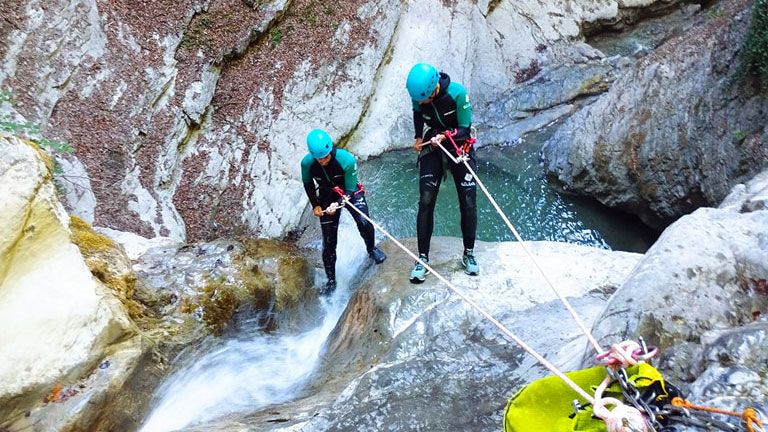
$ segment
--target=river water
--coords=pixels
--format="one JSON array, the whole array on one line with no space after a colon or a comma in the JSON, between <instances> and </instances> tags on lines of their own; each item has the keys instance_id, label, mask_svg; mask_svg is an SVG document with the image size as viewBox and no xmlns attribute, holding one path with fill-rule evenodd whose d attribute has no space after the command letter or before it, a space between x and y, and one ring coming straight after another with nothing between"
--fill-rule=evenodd
<instances>
[{"instance_id":1,"label":"river water","mask_svg":"<svg viewBox=\"0 0 768 432\"><path fill-rule=\"evenodd\" d=\"M608 249L644 253L656 239L658 234L646 227L634 216L607 209L593 200L562 195L549 185L539 161L539 151L542 143L549 135L547 129L511 144L478 148L476 154L478 176L525 241L544 240L573 243ZM418 206L418 170L415 151L401 149L360 164L359 177L368 191L368 202L372 216L397 238L416 236L416 218ZM460 237L458 202L453 180L449 174L440 187L435 212L434 235ZM485 241L515 241L514 237L479 187L477 191L478 220L477 239Z\"/></svg>"}]
</instances>

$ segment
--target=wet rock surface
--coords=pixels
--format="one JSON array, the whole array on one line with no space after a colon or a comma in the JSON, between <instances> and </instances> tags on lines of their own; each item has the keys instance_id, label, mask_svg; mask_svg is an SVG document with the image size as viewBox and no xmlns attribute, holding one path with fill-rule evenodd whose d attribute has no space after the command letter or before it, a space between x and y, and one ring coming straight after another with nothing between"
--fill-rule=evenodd
<instances>
[{"instance_id":1,"label":"wet rock surface","mask_svg":"<svg viewBox=\"0 0 768 432\"><path fill-rule=\"evenodd\" d=\"M411 284L406 277L413 261L389 242L382 245L389 258L366 277L353 296L327 343L321 365L305 396L292 403L272 407L248 416L236 416L185 430L295 430L332 431L370 429L392 431L445 429L452 430L499 430L503 406L517 387L531 379L546 375L545 371L480 315L451 293L431 274L422 285ZM472 299L560 367L573 368L579 359L571 354L584 348L585 339L517 243L477 243L476 254L482 270L479 278L465 275L460 265L461 240L453 238L434 238L432 244L431 265ZM615 252L561 243L531 242L529 246L553 281L569 299L588 325L601 310L610 294L640 258L638 254ZM409 238L404 245L414 247L415 241Z\"/></svg>"},{"instance_id":2,"label":"wet rock surface","mask_svg":"<svg viewBox=\"0 0 768 432\"><path fill-rule=\"evenodd\" d=\"M768 237L768 211L738 212L744 202L763 196L767 177L763 173L753 181L735 188L723 209L703 208L670 226L646 255L625 254L563 244L528 243L555 284L566 291L566 296L603 346L642 336L649 344L661 347L661 356L651 361L668 381L680 387L687 399L696 404L737 411L750 407L766 410L765 311L768 306ZM305 397L249 415L234 416L186 430L341 431L365 428L392 431L450 429L459 430L498 431L505 402L523 384L550 374L439 283L432 274L423 285L411 285L405 278L412 261L386 243L383 247L390 257L355 293L326 346L324 361ZM432 262L437 270L559 368L571 370L594 366L594 353L559 301L554 299L516 243L478 245L481 277L463 275L458 261L459 239L434 240ZM679 425L681 430L700 430Z\"/></svg>"}]
</instances>

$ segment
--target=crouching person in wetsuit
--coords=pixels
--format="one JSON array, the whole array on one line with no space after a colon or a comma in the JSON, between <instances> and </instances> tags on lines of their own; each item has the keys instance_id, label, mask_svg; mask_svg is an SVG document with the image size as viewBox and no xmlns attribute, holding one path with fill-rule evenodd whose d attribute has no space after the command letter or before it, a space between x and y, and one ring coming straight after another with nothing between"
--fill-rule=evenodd
<instances>
[{"instance_id":1,"label":"crouching person in wetsuit","mask_svg":"<svg viewBox=\"0 0 768 432\"><path fill-rule=\"evenodd\" d=\"M479 275L479 267L473 252L477 225L476 206L476 182L463 163L456 164L446 158L444 152L435 146L440 143L455 156L457 152L454 144L468 152L469 164L476 173L475 151L471 147L471 107L468 94L462 85L452 81L446 73L439 72L434 66L424 63L418 63L412 67L407 77L406 86L412 101L415 141L413 147L419 154L419 202L417 220L417 231L419 258L410 274L410 282L421 283L426 279L427 271L422 262L428 262L429 251L434 222L434 209L439 188L445 169L450 169L458 194L461 228L464 248L462 263L468 275ZM445 131L451 131L451 138L446 136ZM424 133L425 123L429 129Z\"/></svg>"},{"instance_id":2,"label":"crouching person in wetsuit","mask_svg":"<svg viewBox=\"0 0 768 432\"><path fill-rule=\"evenodd\" d=\"M323 243L322 255L327 281L323 294L329 294L336 289L336 274L335 270L336 258L337 235L340 213L334 204L340 205L344 202L334 188L338 188L350 197L350 202L364 214L368 215L367 203L362 189L358 190L357 168L355 159L347 150L334 148L331 137L322 129L314 129L308 134L306 139L309 152L301 161L302 179L314 215L320 218ZM386 255L374 245L374 227L355 210L347 209L353 218L364 241L369 256L377 265L386 259Z\"/></svg>"}]
</instances>

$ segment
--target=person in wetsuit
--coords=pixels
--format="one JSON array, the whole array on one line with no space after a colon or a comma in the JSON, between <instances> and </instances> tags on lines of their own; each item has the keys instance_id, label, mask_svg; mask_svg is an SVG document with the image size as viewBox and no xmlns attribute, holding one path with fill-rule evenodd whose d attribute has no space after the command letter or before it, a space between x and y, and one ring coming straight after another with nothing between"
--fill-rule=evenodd
<instances>
[{"instance_id":1,"label":"person in wetsuit","mask_svg":"<svg viewBox=\"0 0 768 432\"><path fill-rule=\"evenodd\" d=\"M434 210L439 187L446 168L451 170L458 196L460 212L460 220L464 249L462 261L466 273L470 275L479 275L479 267L473 252L477 224L476 205L476 182L463 163L456 164L446 158L443 151L436 147L439 142L456 157L456 151L453 144L444 133L450 131L456 145L461 148L471 137L471 106L467 92L461 84L452 82L448 74L438 71L434 66L424 63L418 63L412 67L407 77L406 86L412 101L415 141L413 147L419 154L419 200L417 220L417 231L419 258L410 274L410 282L419 283L424 281L428 272L422 262L426 263L429 259L430 242L434 223ZM475 150L470 147L468 154L470 167L476 172ZM428 128L424 134L425 124Z\"/></svg>"},{"instance_id":2,"label":"person in wetsuit","mask_svg":"<svg viewBox=\"0 0 768 432\"><path fill-rule=\"evenodd\" d=\"M320 218L323 243L322 255L327 282L321 294L329 294L336 289L336 270L335 272L337 237L340 209L331 208L332 203L341 204L341 196L332 189L338 187L349 197L352 204L367 216L368 208L364 193L356 193L358 189L357 167L355 158L347 150L334 148L332 138L322 129L315 129L308 133L306 140L309 152L301 161L302 181L314 215ZM386 259L386 255L374 245L374 226L356 211L347 209L352 216L365 243L369 257L377 264L381 263Z\"/></svg>"}]
</instances>

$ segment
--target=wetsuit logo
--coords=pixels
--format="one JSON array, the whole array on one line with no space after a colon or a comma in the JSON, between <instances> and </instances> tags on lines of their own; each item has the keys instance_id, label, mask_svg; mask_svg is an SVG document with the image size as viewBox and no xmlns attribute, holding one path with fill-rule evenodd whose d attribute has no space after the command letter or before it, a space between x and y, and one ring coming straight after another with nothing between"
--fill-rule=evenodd
<instances>
[{"instance_id":1,"label":"wetsuit logo","mask_svg":"<svg viewBox=\"0 0 768 432\"><path fill-rule=\"evenodd\" d=\"M474 180L472 175L470 173L466 173L463 182L461 182L461 186L464 187L472 187L476 186L476 183L472 180Z\"/></svg>"}]
</instances>

